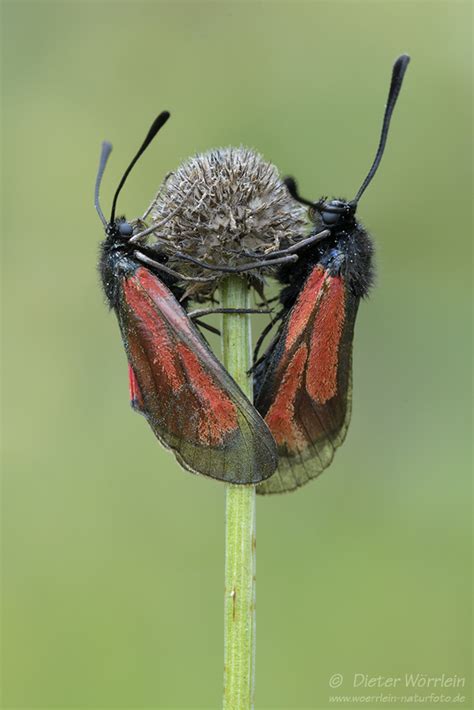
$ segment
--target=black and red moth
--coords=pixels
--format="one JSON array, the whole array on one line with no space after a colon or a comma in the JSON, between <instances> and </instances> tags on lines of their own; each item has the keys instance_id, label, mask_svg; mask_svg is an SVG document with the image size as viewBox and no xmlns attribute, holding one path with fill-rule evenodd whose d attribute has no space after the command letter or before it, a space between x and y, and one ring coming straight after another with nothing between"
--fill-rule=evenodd
<instances>
[{"instance_id":1,"label":"black and red moth","mask_svg":"<svg viewBox=\"0 0 474 710\"><path fill-rule=\"evenodd\" d=\"M159 225L155 224L140 232L144 223L138 219L135 225L116 215L117 199L128 175L140 156L169 117L169 112L162 112L154 121L142 145L122 177L113 200L110 220L106 220L99 204L99 190L108 157L112 148L111 143L103 142L95 190L95 206L105 229L106 237L102 243L99 267L104 291L109 304L116 314L129 364L130 397L133 408L145 416L155 435L165 447L172 449L182 466L190 471L228 482L243 484L255 484L268 478L275 470L277 463L276 446L267 426L250 402L214 355L179 301L183 294L177 283L179 275L160 263L160 252L145 243L146 237Z\"/></svg>"},{"instance_id":2,"label":"black and red moth","mask_svg":"<svg viewBox=\"0 0 474 710\"><path fill-rule=\"evenodd\" d=\"M282 307L275 320L282 320L277 334L262 358L254 364L255 405L264 418L278 444L279 464L276 473L256 488L262 494L291 491L314 478L330 465L336 449L343 442L348 428L351 410L352 346L354 326L360 299L367 295L373 280L373 247L371 238L355 217L358 202L377 170L384 150L391 117L409 60L409 56L403 55L395 61L377 154L371 168L354 200L335 199L313 202L300 198L294 178L286 178L287 188L296 200L309 206L314 224L312 235L317 238L308 246L300 250L298 261L278 268L277 281L283 285L279 298Z\"/></svg>"}]
</instances>

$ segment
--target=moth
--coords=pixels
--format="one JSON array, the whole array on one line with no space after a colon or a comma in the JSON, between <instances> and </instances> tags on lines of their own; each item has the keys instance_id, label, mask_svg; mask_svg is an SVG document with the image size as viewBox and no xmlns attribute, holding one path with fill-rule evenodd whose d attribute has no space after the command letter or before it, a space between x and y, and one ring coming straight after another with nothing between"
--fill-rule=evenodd
<instances>
[{"instance_id":1,"label":"moth","mask_svg":"<svg viewBox=\"0 0 474 710\"><path fill-rule=\"evenodd\" d=\"M294 178L285 179L289 192L297 201L308 206L313 223L312 242L300 251L298 261L280 266L276 278L281 286L279 297L281 308L276 317L263 332L257 344L254 367L255 406L264 418L277 444L279 463L276 473L256 488L262 494L294 490L317 476L330 465L336 450L343 442L348 428L351 414L352 345L355 322L360 300L366 296L373 282L373 244L370 236L356 217L358 203L377 170L384 152L389 126L409 60L408 55L402 55L394 63L391 81L378 148L373 164L354 199L324 199L314 202L300 197ZM277 334L262 357L258 358L259 348L274 322L281 322Z\"/></svg>"},{"instance_id":2,"label":"moth","mask_svg":"<svg viewBox=\"0 0 474 710\"><path fill-rule=\"evenodd\" d=\"M166 220L146 227L145 219L150 209L141 220L130 221L116 215L117 200L130 171L170 116L165 110L155 119L142 144L120 180L113 199L110 218L106 219L100 206L99 193L106 164L112 148L111 143L103 142L95 188L95 206L105 230L105 238L101 244L99 268L103 289L110 308L115 311L129 365L129 382L132 407L146 418L154 434L165 447L171 449L182 466L190 471L228 482L240 484L255 484L269 477L275 470L277 463L276 446L267 426L250 402L214 355L186 310L186 300L178 283L184 277L166 266L166 257L146 242L149 234L163 226Z\"/></svg>"}]
</instances>

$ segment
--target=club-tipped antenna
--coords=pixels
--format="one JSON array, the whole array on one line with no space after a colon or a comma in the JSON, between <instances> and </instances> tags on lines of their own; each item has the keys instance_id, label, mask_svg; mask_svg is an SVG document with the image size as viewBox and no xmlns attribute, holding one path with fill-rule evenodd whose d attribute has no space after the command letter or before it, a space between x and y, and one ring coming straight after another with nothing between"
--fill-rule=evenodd
<instances>
[{"instance_id":1,"label":"club-tipped antenna","mask_svg":"<svg viewBox=\"0 0 474 710\"><path fill-rule=\"evenodd\" d=\"M127 178L135 164L149 145L158 132L170 117L170 113L167 111L162 111L156 118L150 128L142 144L121 178L113 199L111 212L110 223L112 224L115 219L115 214L118 197L125 183Z\"/></svg>"},{"instance_id":2,"label":"club-tipped antenna","mask_svg":"<svg viewBox=\"0 0 474 710\"><path fill-rule=\"evenodd\" d=\"M393 112L402 84L403 80L410 58L409 56L404 54L397 58L393 66L391 82L386 106L384 115L379 143L374 161L356 196L352 201L352 204L356 205L372 179L377 170L384 152L389 128Z\"/></svg>"},{"instance_id":3,"label":"club-tipped antenna","mask_svg":"<svg viewBox=\"0 0 474 710\"><path fill-rule=\"evenodd\" d=\"M105 227L107 227L107 221L100 206L99 197L100 186L106 165L108 159L112 150L112 146L110 142L104 141L102 144L99 166L96 179L94 197L94 204L100 218Z\"/></svg>"}]
</instances>

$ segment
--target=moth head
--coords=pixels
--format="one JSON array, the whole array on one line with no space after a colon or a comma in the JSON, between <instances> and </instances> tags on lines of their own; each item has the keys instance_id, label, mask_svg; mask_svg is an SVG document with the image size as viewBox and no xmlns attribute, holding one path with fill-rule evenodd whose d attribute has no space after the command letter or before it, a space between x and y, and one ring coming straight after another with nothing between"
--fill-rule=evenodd
<instances>
[{"instance_id":1,"label":"moth head","mask_svg":"<svg viewBox=\"0 0 474 710\"><path fill-rule=\"evenodd\" d=\"M134 232L133 226L123 217L118 217L113 222L109 222L106 227L105 230L107 237L113 240L121 240L128 241Z\"/></svg>"}]
</instances>

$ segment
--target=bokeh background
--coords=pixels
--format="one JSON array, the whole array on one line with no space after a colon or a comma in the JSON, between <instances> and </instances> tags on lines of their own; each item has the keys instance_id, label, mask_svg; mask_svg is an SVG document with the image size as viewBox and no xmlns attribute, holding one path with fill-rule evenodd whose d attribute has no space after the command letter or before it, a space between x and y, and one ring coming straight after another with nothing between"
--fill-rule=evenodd
<instances>
[{"instance_id":1,"label":"bokeh background","mask_svg":"<svg viewBox=\"0 0 474 710\"><path fill-rule=\"evenodd\" d=\"M113 315L106 312L95 265L102 228L91 203L100 142L108 137L116 146L103 185L103 205L107 206L123 170L158 110L171 109L172 120L138 166L123 193L120 209L131 217L142 212L167 171L196 151L233 143L253 146L286 173L296 173L306 195L354 195L373 158L392 62L403 51L412 56L382 166L358 211L377 241L378 285L360 311L355 341L354 410L350 431L330 470L306 488L287 496L258 500L258 575L257 708L330 708L329 677L338 672L345 677L339 693L368 693L351 687L353 674L402 676L406 673L465 676L465 707L470 707L470 438L471 58L471 5L466 2L140 2L3 2L3 150L4 358L3 431L2 708L219 708L222 678L224 488L186 473L159 446L143 419L129 409L126 361ZM407 694L403 684L391 693Z\"/></svg>"}]
</instances>

